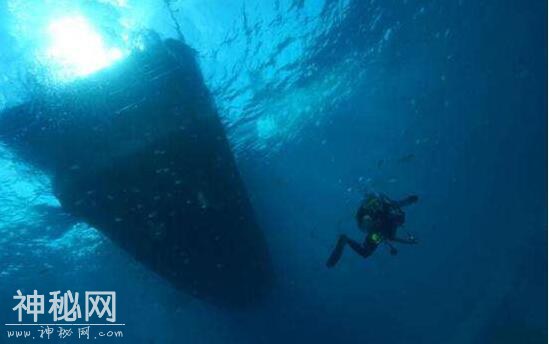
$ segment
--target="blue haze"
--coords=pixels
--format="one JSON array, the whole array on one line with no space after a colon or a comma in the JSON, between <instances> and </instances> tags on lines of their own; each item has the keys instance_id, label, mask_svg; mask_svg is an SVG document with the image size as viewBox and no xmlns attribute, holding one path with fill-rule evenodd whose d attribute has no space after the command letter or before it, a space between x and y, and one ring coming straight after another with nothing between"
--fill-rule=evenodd
<instances>
[{"instance_id":1,"label":"blue haze","mask_svg":"<svg viewBox=\"0 0 549 344\"><path fill-rule=\"evenodd\" d=\"M0 145L0 324L13 320L12 298L16 290L118 290L118 314L125 324L125 343L545 343L547 335L547 2L534 0L384 1L295 0L291 1L204 1L175 2L182 10L176 13L188 43L197 49L199 60L222 116L259 221L266 234L277 275L276 286L260 308L243 311L221 310L175 291L93 230L61 213L43 214L37 205L56 204L47 179ZM339 233L362 239L354 223L354 213L365 190L382 191L395 198L417 193L421 201L407 210L407 220L402 232L417 235L420 245L401 248L394 258L382 247L366 261L347 250L337 268L329 270L324 265ZM0 110L29 98L19 74L29 68L36 37L22 39L13 28L24 15L0 3ZM126 11L151 13L145 25L167 37L177 36L162 1L143 1ZM80 1L91 12L123 17L125 9L95 8L92 1Z\"/></svg>"}]
</instances>

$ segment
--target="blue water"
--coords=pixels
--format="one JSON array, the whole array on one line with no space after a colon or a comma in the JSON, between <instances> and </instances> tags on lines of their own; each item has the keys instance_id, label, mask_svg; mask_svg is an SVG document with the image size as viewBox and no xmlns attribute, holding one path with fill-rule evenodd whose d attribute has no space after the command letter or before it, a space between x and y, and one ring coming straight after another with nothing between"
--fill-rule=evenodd
<instances>
[{"instance_id":1,"label":"blue water","mask_svg":"<svg viewBox=\"0 0 549 344\"><path fill-rule=\"evenodd\" d=\"M117 290L119 320L125 323L124 338L108 342L155 343L545 343L547 336L547 5L544 1L494 0L483 1L241 0L192 0L171 2L170 9L180 28L177 32L169 10L162 1L27 1L9 0L0 3L0 110L19 104L32 97L32 85L47 69L40 54L43 36L39 28L52 17L78 12L92 19L114 45L124 44L124 33L151 28L165 37L183 37L197 52L199 63L224 123L243 178L270 249L277 279L276 286L260 308L239 311L223 310L179 292L132 259L94 229L63 214L44 214L40 205L57 205L48 177L19 159L8 147L0 146L0 325L12 321L15 290ZM362 240L353 218L364 190L379 191L398 198L415 192L421 201L407 210L407 221L401 233L412 232L421 244L402 248L394 258L382 247L366 261L348 251L336 269L327 269L324 264L340 233ZM18 342L7 338L3 327L0 342Z\"/></svg>"}]
</instances>

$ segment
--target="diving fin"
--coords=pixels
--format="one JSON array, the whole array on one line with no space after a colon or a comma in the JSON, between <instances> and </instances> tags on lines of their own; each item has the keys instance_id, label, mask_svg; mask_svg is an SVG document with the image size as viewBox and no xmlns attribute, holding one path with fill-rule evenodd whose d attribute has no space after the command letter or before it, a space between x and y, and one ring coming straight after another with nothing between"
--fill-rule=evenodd
<instances>
[{"instance_id":1,"label":"diving fin","mask_svg":"<svg viewBox=\"0 0 549 344\"><path fill-rule=\"evenodd\" d=\"M337 244L335 248L332 252L327 262L326 261L326 266L330 268L334 267L337 264L341 257L345 246L346 241L346 237L343 235L341 235L338 240Z\"/></svg>"}]
</instances>

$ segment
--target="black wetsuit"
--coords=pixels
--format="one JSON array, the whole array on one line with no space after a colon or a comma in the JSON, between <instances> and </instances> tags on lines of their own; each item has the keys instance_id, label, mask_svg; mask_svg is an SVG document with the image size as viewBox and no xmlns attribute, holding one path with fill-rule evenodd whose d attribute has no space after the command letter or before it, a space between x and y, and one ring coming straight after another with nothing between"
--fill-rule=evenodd
<instances>
[{"instance_id":1,"label":"black wetsuit","mask_svg":"<svg viewBox=\"0 0 549 344\"><path fill-rule=\"evenodd\" d=\"M336 265L342 255L345 245L349 245L352 249L364 258L369 257L383 241L396 241L404 243L416 243L412 240L404 240L396 238L396 232L399 226L404 225L405 217L404 211L400 208L414 203L418 200L417 196L410 196L401 201L393 201L384 195L373 194L367 196L361 204L356 214L356 219L358 227L368 232L363 243L361 244L345 235L341 235L338 240L337 245L327 262L327 267L332 267ZM396 255L396 250L391 247L391 252Z\"/></svg>"}]
</instances>

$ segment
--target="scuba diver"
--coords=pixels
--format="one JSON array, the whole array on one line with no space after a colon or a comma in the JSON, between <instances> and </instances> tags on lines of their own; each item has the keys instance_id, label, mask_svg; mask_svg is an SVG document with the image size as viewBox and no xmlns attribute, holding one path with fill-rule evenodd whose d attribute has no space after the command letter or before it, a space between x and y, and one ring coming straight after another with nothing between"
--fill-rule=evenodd
<instances>
[{"instance_id":1,"label":"scuba diver","mask_svg":"<svg viewBox=\"0 0 549 344\"><path fill-rule=\"evenodd\" d=\"M383 194L369 193L365 197L356 213L356 220L359 228L367 234L363 243L361 244L349 238L345 235L340 235L336 246L326 264L330 268L335 266L340 259L346 245L348 245L356 252L363 257L368 258L382 242L389 246L391 255L396 255L398 251L390 242L396 242L406 244L418 244L417 240L411 235L405 239L396 237L396 230L405 223L405 213L401 208L418 202L418 196L414 195L409 196L399 201L393 201Z\"/></svg>"}]
</instances>

